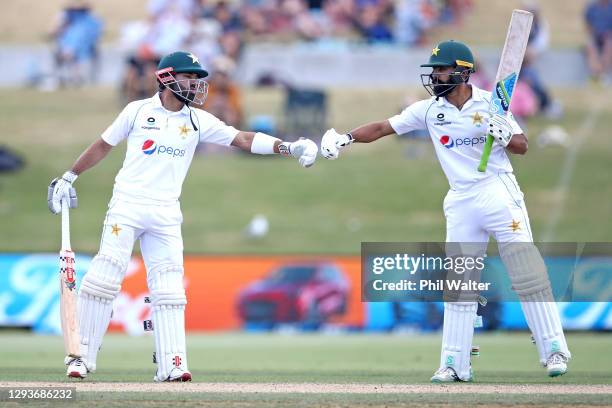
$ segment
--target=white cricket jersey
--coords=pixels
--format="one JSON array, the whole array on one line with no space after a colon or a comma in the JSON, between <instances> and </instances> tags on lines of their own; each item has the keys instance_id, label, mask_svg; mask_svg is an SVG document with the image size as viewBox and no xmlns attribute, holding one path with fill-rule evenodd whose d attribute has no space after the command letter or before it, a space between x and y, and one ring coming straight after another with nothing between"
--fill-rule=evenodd
<instances>
[{"instance_id":1,"label":"white cricket jersey","mask_svg":"<svg viewBox=\"0 0 612 408\"><path fill-rule=\"evenodd\" d=\"M168 111L162 106L159 93L150 98L129 103L115 120L101 136L104 141L114 146L127 138L127 151L123 165L116 177L112 196L129 202L146 203L175 203L180 197L182 185L188 170L198 143L205 142L229 146L239 131L227 125L212 115L200 109L194 109L187 106L176 112Z\"/></svg>"},{"instance_id":2,"label":"white cricket jersey","mask_svg":"<svg viewBox=\"0 0 612 408\"><path fill-rule=\"evenodd\" d=\"M478 172L477 168L481 158L486 138L486 130L491 93L472 85L472 97L464 105L461 110L447 101L443 96L438 99L434 97L414 103L405 109L399 114L390 118L389 123L397 134L404 134L413 130L426 129L429 133L435 148L436 154L452 189L459 190L467 188L476 182L500 173L511 173L513 169L504 148L497 143L494 143L485 173ZM513 134L519 134L524 133L510 112L508 118L513 130Z\"/></svg>"}]
</instances>

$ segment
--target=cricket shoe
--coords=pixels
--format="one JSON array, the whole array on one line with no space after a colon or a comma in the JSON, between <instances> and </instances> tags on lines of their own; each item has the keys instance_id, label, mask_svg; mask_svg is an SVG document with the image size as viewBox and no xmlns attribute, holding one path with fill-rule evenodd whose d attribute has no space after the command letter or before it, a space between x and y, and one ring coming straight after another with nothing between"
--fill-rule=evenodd
<instances>
[{"instance_id":1,"label":"cricket shoe","mask_svg":"<svg viewBox=\"0 0 612 408\"><path fill-rule=\"evenodd\" d=\"M549 377L555 377L563 375L567 372L567 366L568 358L561 353L554 353L547 359L546 366L547 372Z\"/></svg>"},{"instance_id":2,"label":"cricket shoe","mask_svg":"<svg viewBox=\"0 0 612 408\"><path fill-rule=\"evenodd\" d=\"M154 378L154 382L185 382L192 381L192 376L190 372L186 370L179 368L174 368L172 370L167 378L159 378L159 374L157 372Z\"/></svg>"},{"instance_id":3,"label":"cricket shoe","mask_svg":"<svg viewBox=\"0 0 612 408\"><path fill-rule=\"evenodd\" d=\"M66 357L65 364L68 366L66 375L71 378L75 378L82 379L86 378L89 371L86 366L83 360L79 358Z\"/></svg>"},{"instance_id":4,"label":"cricket shoe","mask_svg":"<svg viewBox=\"0 0 612 408\"><path fill-rule=\"evenodd\" d=\"M444 367L437 370L431 378L431 383L440 383L463 382L473 382L473 375L470 367L470 375L468 379L464 380L460 379L453 368L449 367Z\"/></svg>"}]
</instances>

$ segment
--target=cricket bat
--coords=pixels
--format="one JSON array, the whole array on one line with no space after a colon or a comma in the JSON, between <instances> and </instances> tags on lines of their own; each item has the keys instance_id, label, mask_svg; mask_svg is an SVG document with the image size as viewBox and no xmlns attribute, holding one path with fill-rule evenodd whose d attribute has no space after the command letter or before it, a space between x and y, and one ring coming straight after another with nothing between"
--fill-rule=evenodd
<instances>
[{"instance_id":1,"label":"cricket bat","mask_svg":"<svg viewBox=\"0 0 612 408\"><path fill-rule=\"evenodd\" d=\"M495 80L495 84L492 94L489 110L491 114L499 113L504 114L508 111L511 101L512 96L519 74L522 64L531 28L533 17L532 13L519 9L513 11ZM478 172L485 172L494 141L493 136L487 135L480 162L478 168Z\"/></svg>"},{"instance_id":2,"label":"cricket bat","mask_svg":"<svg viewBox=\"0 0 612 408\"><path fill-rule=\"evenodd\" d=\"M77 314L77 293L76 282L75 261L74 254L71 249L69 223L69 208L67 200L62 199L61 204L61 216L62 220L61 233L61 248L59 256L60 264L60 304L61 324L66 355L72 357L76 358L80 357L79 332Z\"/></svg>"}]
</instances>

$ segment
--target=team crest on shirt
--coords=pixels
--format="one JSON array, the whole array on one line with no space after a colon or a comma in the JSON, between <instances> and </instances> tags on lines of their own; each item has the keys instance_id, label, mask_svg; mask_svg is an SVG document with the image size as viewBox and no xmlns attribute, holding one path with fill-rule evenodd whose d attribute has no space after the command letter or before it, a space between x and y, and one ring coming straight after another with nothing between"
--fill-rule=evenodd
<instances>
[{"instance_id":1,"label":"team crest on shirt","mask_svg":"<svg viewBox=\"0 0 612 408\"><path fill-rule=\"evenodd\" d=\"M471 117L472 117L473 123L476 127L480 127L483 123L484 119L483 115L482 117L479 112L475 112Z\"/></svg>"},{"instance_id":2,"label":"team crest on shirt","mask_svg":"<svg viewBox=\"0 0 612 408\"><path fill-rule=\"evenodd\" d=\"M179 126L179 128L180 136L184 139L189 136L189 132L193 129L191 129L185 124L181 125L183 126Z\"/></svg>"},{"instance_id":3,"label":"team crest on shirt","mask_svg":"<svg viewBox=\"0 0 612 408\"><path fill-rule=\"evenodd\" d=\"M445 114L441 112L436 115L436 122L433 124L439 126L451 124L451 121L446 120L445 118Z\"/></svg>"}]
</instances>

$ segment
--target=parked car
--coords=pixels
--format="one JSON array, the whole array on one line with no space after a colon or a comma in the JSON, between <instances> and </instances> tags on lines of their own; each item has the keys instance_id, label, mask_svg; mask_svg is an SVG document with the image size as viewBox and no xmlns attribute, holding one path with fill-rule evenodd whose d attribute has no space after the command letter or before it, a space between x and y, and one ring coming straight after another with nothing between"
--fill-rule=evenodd
<instances>
[{"instance_id":1,"label":"parked car","mask_svg":"<svg viewBox=\"0 0 612 408\"><path fill-rule=\"evenodd\" d=\"M340 268L332 263L324 262L310 262L306 263L295 263L283 265L274 270L268 276L249 285L240 292L237 303L238 313L244 322L281 323L300 322L318 325L328 320L331 316L344 314L346 310L349 287L348 281Z\"/></svg>"}]
</instances>

